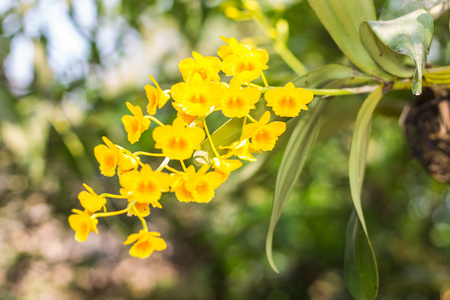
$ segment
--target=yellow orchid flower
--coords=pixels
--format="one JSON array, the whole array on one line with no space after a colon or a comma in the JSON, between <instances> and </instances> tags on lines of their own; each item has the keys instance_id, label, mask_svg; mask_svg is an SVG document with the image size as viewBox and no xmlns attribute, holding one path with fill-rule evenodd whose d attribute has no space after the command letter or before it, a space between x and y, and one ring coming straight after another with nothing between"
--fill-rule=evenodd
<instances>
[{"instance_id":1,"label":"yellow orchid flower","mask_svg":"<svg viewBox=\"0 0 450 300\"><path fill-rule=\"evenodd\" d=\"M241 167L243 163L241 161L234 159L223 159L215 157L214 157L212 161L215 172L221 175L222 177L222 182L225 182L228 178L232 171L233 171Z\"/></svg>"},{"instance_id":2,"label":"yellow orchid flower","mask_svg":"<svg viewBox=\"0 0 450 300\"><path fill-rule=\"evenodd\" d=\"M208 80L219 81L220 77L218 74L221 68L221 61L218 57L204 56L194 51L192 54L193 58L187 58L183 60L179 63L179 68L183 78L187 82L192 78L194 74L199 74L203 80Z\"/></svg>"},{"instance_id":3,"label":"yellow orchid flower","mask_svg":"<svg viewBox=\"0 0 450 300\"><path fill-rule=\"evenodd\" d=\"M173 105L177 110L192 116L204 116L212 111L217 105L220 98L224 90L223 84L213 81L203 80L200 74L196 73L195 72L188 82L181 82L176 84L171 87L171 95L174 100Z\"/></svg>"},{"instance_id":4,"label":"yellow orchid flower","mask_svg":"<svg viewBox=\"0 0 450 300\"><path fill-rule=\"evenodd\" d=\"M267 106L271 107L276 115L284 117L294 117L298 115L301 110L308 110L306 104L310 103L314 99L314 95L312 91L308 91L301 88L296 88L292 82L288 82L284 87L278 87L273 90L270 90L266 92L264 97L267 102Z\"/></svg>"},{"instance_id":5,"label":"yellow orchid flower","mask_svg":"<svg viewBox=\"0 0 450 300\"><path fill-rule=\"evenodd\" d=\"M153 171L150 165L145 164L140 170L133 170L124 174L124 175L119 178L120 184L123 187L122 194L127 196L127 198L134 200L139 203L150 203L153 207L157 207L161 208L159 201L163 192L168 192L171 180L169 174L157 171Z\"/></svg>"},{"instance_id":6,"label":"yellow orchid flower","mask_svg":"<svg viewBox=\"0 0 450 300\"><path fill-rule=\"evenodd\" d=\"M105 176L111 177L115 175L117 166L119 162L120 156L120 152L116 145L114 145L107 137L102 137L102 138L106 145L99 145L94 148L94 154L100 166L99 166L101 173Z\"/></svg>"},{"instance_id":7,"label":"yellow orchid flower","mask_svg":"<svg viewBox=\"0 0 450 300\"><path fill-rule=\"evenodd\" d=\"M87 185L83 183L83 185L86 189L88 191L83 191L78 194L78 198L82 206L85 210L87 213L91 214L103 208L107 202L106 198L102 197L101 197L95 193L93 189Z\"/></svg>"},{"instance_id":8,"label":"yellow orchid flower","mask_svg":"<svg viewBox=\"0 0 450 300\"><path fill-rule=\"evenodd\" d=\"M156 232L148 232L145 230L140 230L140 232L136 234L131 234L124 243L124 245L135 243L130 249L129 253L133 256L139 258L146 258L150 256L154 251L161 251L167 248L166 242L160 237L160 233Z\"/></svg>"},{"instance_id":9,"label":"yellow orchid flower","mask_svg":"<svg viewBox=\"0 0 450 300\"><path fill-rule=\"evenodd\" d=\"M97 234L98 233L97 228L98 220L92 217L84 212L80 211L81 210L74 209L75 214L70 215L68 219L70 227L75 231L75 240L78 242L82 242L86 240L90 232L93 231Z\"/></svg>"},{"instance_id":10,"label":"yellow orchid flower","mask_svg":"<svg viewBox=\"0 0 450 300\"><path fill-rule=\"evenodd\" d=\"M195 169L192 165L188 169L188 175L183 178L181 186L176 189L175 194L177 198L180 202L189 202L206 203L210 202L214 195L214 190L218 188L222 182L222 176L218 173L214 172L210 172L206 173L209 168L209 165L203 165L196 174Z\"/></svg>"},{"instance_id":11,"label":"yellow orchid flower","mask_svg":"<svg viewBox=\"0 0 450 300\"><path fill-rule=\"evenodd\" d=\"M220 107L223 114L227 117L232 118L236 117L240 118L246 116L250 111L250 110L255 108L255 104L259 99L261 95L259 89L251 87L242 88L239 79L233 78L230 82L229 88L227 89L222 98Z\"/></svg>"},{"instance_id":12,"label":"yellow orchid flower","mask_svg":"<svg viewBox=\"0 0 450 300\"><path fill-rule=\"evenodd\" d=\"M146 85L144 86L146 93L147 98L149 102L147 106L147 110L148 114L152 116L156 113L157 109L161 109L166 103L170 98L170 95L164 93L164 92L160 87L154 78L150 75L149 76L150 78L155 85L157 87L154 87L150 85Z\"/></svg>"},{"instance_id":13,"label":"yellow orchid flower","mask_svg":"<svg viewBox=\"0 0 450 300\"><path fill-rule=\"evenodd\" d=\"M155 148L162 149L163 154L171 159L184 160L190 158L195 150L201 149L200 143L201 144L205 138L205 133L203 129L196 127L186 127L182 119L180 118L176 118L173 123L174 124L155 128L153 132L153 139L156 141Z\"/></svg>"},{"instance_id":14,"label":"yellow orchid flower","mask_svg":"<svg viewBox=\"0 0 450 300\"><path fill-rule=\"evenodd\" d=\"M251 138L251 143L253 147L257 150L265 151L269 151L273 149L278 138L286 129L286 124L280 121L276 122L269 123L270 117L270 112L266 111L262 116L258 122L245 125L243 129L243 136L246 138Z\"/></svg>"},{"instance_id":15,"label":"yellow orchid flower","mask_svg":"<svg viewBox=\"0 0 450 300\"><path fill-rule=\"evenodd\" d=\"M150 124L150 120L144 118L141 108L138 106L133 106L130 102L126 102L127 107L133 115L124 115L121 119L124 125L125 129L127 133L127 137L130 143L133 144L139 140L143 132L148 129Z\"/></svg>"}]
</instances>

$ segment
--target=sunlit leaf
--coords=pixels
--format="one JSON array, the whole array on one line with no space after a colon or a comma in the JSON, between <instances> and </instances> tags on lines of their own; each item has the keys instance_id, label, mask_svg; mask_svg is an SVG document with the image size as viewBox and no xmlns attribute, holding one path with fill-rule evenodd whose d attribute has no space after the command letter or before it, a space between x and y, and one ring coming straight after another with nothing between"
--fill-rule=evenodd
<instances>
[{"instance_id":1,"label":"sunlit leaf","mask_svg":"<svg viewBox=\"0 0 450 300\"><path fill-rule=\"evenodd\" d=\"M359 111L355 122L354 129L350 151L349 162L349 177L351 193L354 206L359 219L364 230L367 234L367 231L361 204L361 190L364 177L366 161L367 148L369 140L372 115L377 105L383 94L383 85L381 85L369 95L362 105Z\"/></svg>"},{"instance_id":2,"label":"sunlit leaf","mask_svg":"<svg viewBox=\"0 0 450 300\"><path fill-rule=\"evenodd\" d=\"M422 87L422 76L431 44L433 32L433 22L431 14L425 9L420 9L401 17L387 21L370 21L364 22L361 26L361 37L366 46L370 51L374 59L387 71L399 77L410 77L408 70L402 66L402 56L405 55L410 57L415 62L416 66L413 79L412 88L413 93L417 95L421 93Z\"/></svg>"},{"instance_id":3,"label":"sunlit leaf","mask_svg":"<svg viewBox=\"0 0 450 300\"><path fill-rule=\"evenodd\" d=\"M364 47L359 37L359 29L362 22L370 20L376 20L376 16L374 6L372 0L308 0L310 5L337 45L350 61L363 71L369 74L386 80L390 80L390 76L381 70Z\"/></svg>"},{"instance_id":4,"label":"sunlit leaf","mask_svg":"<svg viewBox=\"0 0 450 300\"><path fill-rule=\"evenodd\" d=\"M372 300L376 298L379 284L378 281L378 271L375 256L370 241L362 228L359 220L354 210L347 225L345 258L344 265L345 277L348 288L354 298L360 300Z\"/></svg>"},{"instance_id":5,"label":"sunlit leaf","mask_svg":"<svg viewBox=\"0 0 450 300\"><path fill-rule=\"evenodd\" d=\"M388 0L384 6L382 11L379 17L379 20L389 20L397 18L410 13L418 9L425 8L429 10L434 8L439 9L443 12L450 7L447 6L438 7L442 5L448 0Z\"/></svg>"},{"instance_id":6,"label":"sunlit leaf","mask_svg":"<svg viewBox=\"0 0 450 300\"><path fill-rule=\"evenodd\" d=\"M346 265L346 274L348 286L355 299L375 299L377 293L378 281L378 277L375 257L372 250L364 218L361 201L361 191L364 177L366 162L367 148L370 136L371 120L374 111L383 94L383 85L381 85L369 95L362 105L359 111L355 122L349 158L349 179L352 198L357 217L355 221L350 220L347 236ZM360 224L362 230L358 228Z\"/></svg>"},{"instance_id":7,"label":"sunlit leaf","mask_svg":"<svg viewBox=\"0 0 450 300\"><path fill-rule=\"evenodd\" d=\"M404 55L398 53L394 51L381 42L369 25L369 24L365 22L361 26L361 39L369 52L377 63L386 71L398 77L408 78L414 76L414 68L403 65L404 59Z\"/></svg>"}]
</instances>

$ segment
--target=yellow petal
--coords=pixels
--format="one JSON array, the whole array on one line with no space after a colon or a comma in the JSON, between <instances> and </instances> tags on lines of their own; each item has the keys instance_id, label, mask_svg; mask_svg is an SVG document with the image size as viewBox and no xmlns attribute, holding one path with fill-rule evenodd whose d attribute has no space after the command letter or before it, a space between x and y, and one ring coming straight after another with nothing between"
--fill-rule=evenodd
<instances>
[{"instance_id":1,"label":"yellow petal","mask_svg":"<svg viewBox=\"0 0 450 300\"><path fill-rule=\"evenodd\" d=\"M277 121L278 122L273 122L267 125L270 129L276 136L280 136L286 129L286 124L285 122Z\"/></svg>"},{"instance_id":2,"label":"yellow petal","mask_svg":"<svg viewBox=\"0 0 450 300\"><path fill-rule=\"evenodd\" d=\"M266 125L270 120L270 112L268 111L266 111L261 117L259 121L260 124L262 125Z\"/></svg>"},{"instance_id":3,"label":"yellow petal","mask_svg":"<svg viewBox=\"0 0 450 300\"><path fill-rule=\"evenodd\" d=\"M127 245L135 242L141 235L140 233L134 233L128 236L126 242L125 240L124 245Z\"/></svg>"}]
</instances>

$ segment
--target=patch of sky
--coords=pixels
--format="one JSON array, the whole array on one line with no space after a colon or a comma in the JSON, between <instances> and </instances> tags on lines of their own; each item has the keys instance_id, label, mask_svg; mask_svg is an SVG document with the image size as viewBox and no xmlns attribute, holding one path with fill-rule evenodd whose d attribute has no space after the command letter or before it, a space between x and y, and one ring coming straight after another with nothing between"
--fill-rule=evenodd
<instances>
[{"instance_id":1,"label":"patch of sky","mask_svg":"<svg viewBox=\"0 0 450 300\"><path fill-rule=\"evenodd\" d=\"M10 53L5 60L5 73L7 77L11 84L11 86L15 92L19 92L26 89L31 83L33 79L34 65L34 45L32 40L28 37L22 34L18 34L11 40L11 48Z\"/></svg>"}]
</instances>

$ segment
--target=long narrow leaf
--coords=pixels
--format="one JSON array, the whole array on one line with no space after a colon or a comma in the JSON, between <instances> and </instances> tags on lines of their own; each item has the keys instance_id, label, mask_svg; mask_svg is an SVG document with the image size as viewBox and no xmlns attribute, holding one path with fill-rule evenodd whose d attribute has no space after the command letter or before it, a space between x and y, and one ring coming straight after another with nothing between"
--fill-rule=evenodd
<instances>
[{"instance_id":1,"label":"long narrow leaf","mask_svg":"<svg viewBox=\"0 0 450 300\"><path fill-rule=\"evenodd\" d=\"M348 223L346 237L346 245L344 265L346 283L353 297L358 300L372 300L376 298L378 291L378 271L375 256L370 242L361 226L360 222L356 215L354 210Z\"/></svg>"},{"instance_id":2,"label":"long narrow leaf","mask_svg":"<svg viewBox=\"0 0 450 300\"><path fill-rule=\"evenodd\" d=\"M380 85L376 90L372 92L364 102L358 114L355 124L350 151L349 162L349 177L351 193L354 206L357 214L365 233L367 236L367 231L361 204L361 191L364 178L366 160L367 148L369 140L372 115L377 105L383 94L383 85Z\"/></svg>"},{"instance_id":3,"label":"long narrow leaf","mask_svg":"<svg viewBox=\"0 0 450 300\"><path fill-rule=\"evenodd\" d=\"M361 191L364 178L367 149L370 135L371 121L374 110L383 94L383 85L381 85L367 97L358 113L353 134L349 160L349 179L352 198L357 217L354 221L350 220L347 237L346 254L346 265L345 269L348 287L355 299L367 300L371 300L375 299L377 293L378 281L377 263L375 258L368 234L363 213L361 202ZM362 230L357 227L361 226Z\"/></svg>"},{"instance_id":4,"label":"long narrow leaf","mask_svg":"<svg viewBox=\"0 0 450 300\"><path fill-rule=\"evenodd\" d=\"M279 273L273 259L272 251L272 247L274 230L283 209L293 189L304 166L318 132L318 119L329 101L317 98L311 106L311 112L305 117L299 119L288 143L280 167L277 177L275 189L274 204L267 237L266 242L266 254L269 262L274 271Z\"/></svg>"}]
</instances>

